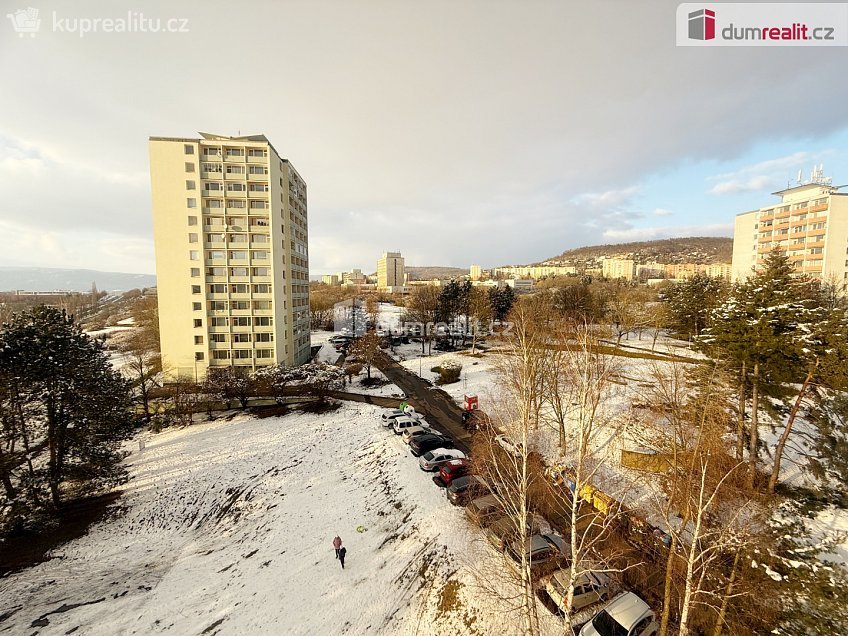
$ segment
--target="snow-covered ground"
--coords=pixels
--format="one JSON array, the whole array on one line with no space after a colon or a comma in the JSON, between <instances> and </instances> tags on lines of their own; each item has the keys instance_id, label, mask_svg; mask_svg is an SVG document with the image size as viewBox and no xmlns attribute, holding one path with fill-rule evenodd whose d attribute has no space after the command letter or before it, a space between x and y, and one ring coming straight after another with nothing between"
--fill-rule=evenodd
<instances>
[{"instance_id":1,"label":"snow-covered ground","mask_svg":"<svg viewBox=\"0 0 848 636\"><path fill-rule=\"evenodd\" d=\"M5 618L0 624L0 633L80 634L362 634L509 634L519 632L518 616L510 611L510 583L498 579L505 567L499 556L466 521L462 509L451 506L398 437L376 424L380 408L361 404L347 404L327 415L297 413L260 420L246 416L141 436L147 447L140 451L137 439L127 446L134 450L126 461L131 476L120 502L126 512L92 527L87 535L55 550L48 561L0 580ZM345 571L334 558L331 540L339 533L348 551ZM561 633L561 625L540 606L545 634Z\"/></svg>"}]
</instances>

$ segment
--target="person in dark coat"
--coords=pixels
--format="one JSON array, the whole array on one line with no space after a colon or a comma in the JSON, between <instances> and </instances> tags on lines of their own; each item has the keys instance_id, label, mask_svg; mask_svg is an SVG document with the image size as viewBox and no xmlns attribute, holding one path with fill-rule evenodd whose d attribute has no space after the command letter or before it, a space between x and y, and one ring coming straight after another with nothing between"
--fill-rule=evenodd
<instances>
[{"instance_id":1,"label":"person in dark coat","mask_svg":"<svg viewBox=\"0 0 848 636\"><path fill-rule=\"evenodd\" d=\"M342 541L340 537L337 535L333 540L333 546L335 550L335 558L338 559L339 557L339 552L342 545Z\"/></svg>"},{"instance_id":2,"label":"person in dark coat","mask_svg":"<svg viewBox=\"0 0 848 636\"><path fill-rule=\"evenodd\" d=\"M340 561L342 569L346 568L345 567L344 562L345 561L346 549L345 547L341 547L338 551L338 557Z\"/></svg>"}]
</instances>

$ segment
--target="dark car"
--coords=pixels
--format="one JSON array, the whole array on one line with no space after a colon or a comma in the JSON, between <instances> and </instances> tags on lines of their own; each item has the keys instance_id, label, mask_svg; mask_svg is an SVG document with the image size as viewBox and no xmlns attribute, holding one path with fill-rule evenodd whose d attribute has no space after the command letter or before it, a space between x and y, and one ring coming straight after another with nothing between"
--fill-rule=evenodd
<instances>
[{"instance_id":1,"label":"dark car","mask_svg":"<svg viewBox=\"0 0 848 636\"><path fill-rule=\"evenodd\" d=\"M491 488L483 478L476 475L468 475L451 480L452 481L446 490L447 497L451 504L458 506L465 506L470 501L477 498L491 493Z\"/></svg>"},{"instance_id":2,"label":"dark car","mask_svg":"<svg viewBox=\"0 0 848 636\"><path fill-rule=\"evenodd\" d=\"M468 474L472 468L468 459L457 459L448 462L440 467L438 471L438 475L434 476L433 481L440 487L449 487L453 481Z\"/></svg>"},{"instance_id":3,"label":"dark car","mask_svg":"<svg viewBox=\"0 0 848 636\"><path fill-rule=\"evenodd\" d=\"M454 444L452 439L448 437L439 435L421 435L411 440L410 445L411 452L414 456L418 457L431 450L439 448L453 448Z\"/></svg>"}]
</instances>

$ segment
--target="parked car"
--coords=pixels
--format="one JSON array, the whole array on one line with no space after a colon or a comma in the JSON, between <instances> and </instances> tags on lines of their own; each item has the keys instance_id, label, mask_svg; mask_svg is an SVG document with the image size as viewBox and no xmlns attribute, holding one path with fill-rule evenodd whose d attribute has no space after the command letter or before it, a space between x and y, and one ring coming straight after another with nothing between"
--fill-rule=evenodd
<instances>
[{"instance_id":1,"label":"parked car","mask_svg":"<svg viewBox=\"0 0 848 636\"><path fill-rule=\"evenodd\" d=\"M653 612L644 600L632 592L624 592L617 596L608 604L593 618L583 626L579 633L580 636L655 636L659 631L659 626Z\"/></svg>"},{"instance_id":2,"label":"parked car","mask_svg":"<svg viewBox=\"0 0 848 636\"><path fill-rule=\"evenodd\" d=\"M404 429L401 435L404 443L409 444L412 438L426 434L439 434L439 433L425 424L420 423L416 426L410 427Z\"/></svg>"},{"instance_id":3,"label":"parked car","mask_svg":"<svg viewBox=\"0 0 848 636\"><path fill-rule=\"evenodd\" d=\"M349 340L351 336L337 334L332 336L327 341L335 345L335 344Z\"/></svg>"},{"instance_id":4,"label":"parked car","mask_svg":"<svg viewBox=\"0 0 848 636\"><path fill-rule=\"evenodd\" d=\"M396 420L400 418L409 418L419 420L423 419L421 415L416 413L409 414L404 412L399 412L395 413L394 412L387 414L384 418L381 414L382 424L387 427L393 427Z\"/></svg>"},{"instance_id":5,"label":"parked car","mask_svg":"<svg viewBox=\"0 0 848 636\"><path fill-rule=\"evenodd\" d=\"M512 515L505 515L495 520L486 528L485 535L489 542L499 550L504 550L507 545L520 535L516 517ZM526 521L527 535L543 534L552 533L550 525L544 518L536 514L529 514Z\"/></svg>"},{"instance_id":6,"label":"parked car","mask_svg":"<svg viewBox=\"0 0 848 636\"><path fill-rule=\"evenodd\" d=\"M446 496L451 504L459 506L465 506L469 502L476 498L491 494L491 489L489 485L483 478L476 475L466 475L452 480L450 484L446 489Z\"/></svg>"},{"instance_id":7,"label":"parked car","mask_svg":"<svg viewBox=\"0 0 848 636\"><path fill-rule=\"evenodd\" d=\"M392 418L400 417L405 415L404 411L397 409L392 409L388 410L385 410L381 413L380 418L385 425L388 420Z\"/></svg>"},{"instance_id":8,"label":"parked car","mask_svg":"<svg viewBox=\"0 0 848 636\"><path fill-rule=\"evenodd\" d=\"M501 434L495 437L495 441L507 452L515 456L521 456L523 447L520 442L514 442L506 435Z\"/></svg>"},{"instance_id":9,"label":"parked car","mask_svg":"<svg viewBox=\"0 0 848 636\"><path fill-rule=\"evenodd\" d=\"M439 467L438 474L433 479L436 484L441 487L448 487L456 480L468 474L471 469L471 464L469 459L457 459L448 462Z\"/></svg>"},{"instance_id":10,"label":"parked car","mask_svg":"<svg viewBox=\"0 0 848 636\"><path fill-rule=\"evenodd\" d=\"M503 514L503 507L501 502L492 493L472 500L466 507L466 516L475 524L485 527L494 520Z\"/></svg>"},{"instance_id":11,"label":"parked car","mask_svg":"<svg viewBox=\"0 0 848 636\"><path fill-rule=\"evenodd\" d=\"M453 448L454 444L453 440L446 436L430 434L428 435L423 435L413 438L409 445L411 451L414 456L419 457L428 451L440 448Z\"/></svg>"},{"instance_id":12,"label":"parked car","mask_svg":"<svg viewBox=\"0 0 848 636\"><path fill-rule=\"evenodd\" d=\"M596 603L607 600L610 593L610 580L606 574L589 571L585 571L579 574L575 583L571 612L577 612ZM562 612L566 612L566 604L570 575L570 569L557 569L552 575L546 586L546 591L554 603Z\"/></svg>"},{"instance_id":13,"label":"parked car","mask_svg":"<svg viewBox=\"0 0 848 636\"><path fill-rule=\"evenodd\" d=\"M553 533L535 534L526 538L518 537L507 545L505 552L510 558L510 564L517 569L522 561L522 553L530 561L531 569L534 573L543 573L567 565L570 561L571 555L569 546L561 536Z\"/></svg>"},{"instance_id":14,"label":"parked car","mask_svg":"<svg viewBox=\"0 0 848 636\"><path fill-rule=\"evenodd\" d=\"M452 460L459 459L465 459L465 454L461 451L453 449L439 448L424 453L419 459L419 465L421 469L428 472L432 472L438 470L444 464Z\"/></svg>"},{"instance_id":15,"label":"parked car","mask_svg":"<svg viewBox=\"0 0 848 636\"><path fill-rule=\"evenodd\" d=\"M405 429L420 426L422 421L420 419L407 416L403 416L394 419L393 429L395 434L398 435L402 433Z\"/></svg>"}]
</instances>

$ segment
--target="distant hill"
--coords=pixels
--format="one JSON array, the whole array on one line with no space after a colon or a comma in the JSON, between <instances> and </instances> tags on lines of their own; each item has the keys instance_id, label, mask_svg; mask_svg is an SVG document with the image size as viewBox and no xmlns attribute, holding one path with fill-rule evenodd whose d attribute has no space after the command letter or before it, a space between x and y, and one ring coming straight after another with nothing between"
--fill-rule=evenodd
<instances>
[{"instance_id":1,"label":"distant hill","mask_svg":"<svg viewBox=\"0 0 848 636\"><path fill-rule=\"evenodd\" d=\"M93 281L100 291L124 291L136 288L152 287L156 285L156 276L151 274L135 274L82 269L65 269L22 267L0 267L0 291L13 291L17 290L34 291L51 291L58 290L83 292L91 290Z\"/></svg>"},{"instance_id":2,"label":"distant hill","mask_svg":"<svg viewBox=\"0 0 848 636\"><path fill-rule=\"evenodd\" d=\"M464 268L437 266L406 266L404 271L408 272L411 280L431 280L435 278L442 279L451 279L449 278L464 276L469 274L469 270Z\"/></svg>"},{"instance_id":3,"label":"distant hill","mask_svg":"<svg viewBox=\"0 0 848 636\"><path fill-rule=\"evenodd\" d=\"M722 237L688 237L582 247L565 251L561 255L546 260L545 263L596 260L605 256L615 256L630 257L638 261L653 261L661 263L730 263L732 258L733 239Z\"/></svg>"}]
</instances>

